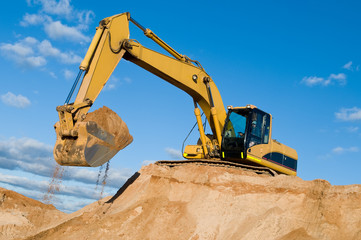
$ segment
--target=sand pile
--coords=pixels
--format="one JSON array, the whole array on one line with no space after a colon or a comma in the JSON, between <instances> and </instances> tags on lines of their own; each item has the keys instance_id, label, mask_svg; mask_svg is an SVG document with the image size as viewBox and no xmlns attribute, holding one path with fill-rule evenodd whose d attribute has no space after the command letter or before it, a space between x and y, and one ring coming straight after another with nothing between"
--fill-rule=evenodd
<instances>
[{"instance_id":1,"label":"sand pile","mask_svg":"<svg viewBox=\"0 0 361 240\"><path fill-rule=\"evenodd\" d=\"M109 133L115 136L114 141L116 147L120 150L127 146L133 141L133 137L130 135L129 130L126 124L120 117L120 116L106 106L105 106L87 114L84 122L91 121L96 122L99 126Z\"/></svg>"},{"instance_id":2,"label":"sand pile","mask_svg":"<svg viewBox=\"0 0 361 240\"><path fill-rule=\"evenodd\" d=\"M51 205L47 205L12 191L0 188L0 240L19 239L23 239L28 236L35 234L44 225L52 224L60 221L66 214L56 209Z\"/></svg>"},{"instance_id":3,"label":"sand pile","mask_svg":"<svg viewBox=\"0 0 361 240\"><path fill-rule=\"evenodd\" d=\"M130 179L127 184L120 189L116 195L91 204L59 221L57 226L53 225L29 239L194 239L276 239L280 240L305 239L361 239L361 185L337 186L332 186L325 180L304 181L297 177L280 175L276 177L255 174L251 172L229 168L202 166L182 166L170 168L153 164L143 168Z\"/></svg>"}]
</instances>

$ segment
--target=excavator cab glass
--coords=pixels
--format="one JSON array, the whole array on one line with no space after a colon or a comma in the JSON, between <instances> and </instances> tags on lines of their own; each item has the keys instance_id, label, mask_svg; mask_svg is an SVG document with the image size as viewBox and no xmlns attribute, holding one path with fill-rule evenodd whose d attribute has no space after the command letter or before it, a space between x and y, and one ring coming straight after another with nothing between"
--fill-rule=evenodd
<instances>
[{"instance_id":1,"label":"excavator cab glass","mask_svg":"<svg viewBox=\"0 0 361 240\"><path fill-rule=\"evenodd\" d=\"M261 111L257 109L252 109L252 112L249 113L250 120L250 124L249 133L247 141L247 146L248 148L259 144L268 144L269 140L270 130L270 115Z\"/></svg>"},{"instance_id":2,"label":"excavator cab glass","mask_svg":"<svg viewBox=\"0 0 361 240\"><path fill-rule=\"evenodd\" d=\"M243 152L245 152L245 148L248 117L249 113L248 110L244 109L236 111L230 109L227 116L223 130L222 135L222 143L221 145L222 159L232 160L233 159L238 159L242 158Z\"/></svg>"},{"instance_id":3,"label":"excavator cab glass","mask_svg":"<svg viewBox=\"0 0 361 240\"><path fill-rule=\"evenodd\" d=\"M268 144L270 137L270 115L256 108L242 108L238 109L229 109L222 134L221 155L222 159L231 161L234 160L245 159L247 154L247 149L248 149L259 144Z\"/></svg>"}]
</instances>

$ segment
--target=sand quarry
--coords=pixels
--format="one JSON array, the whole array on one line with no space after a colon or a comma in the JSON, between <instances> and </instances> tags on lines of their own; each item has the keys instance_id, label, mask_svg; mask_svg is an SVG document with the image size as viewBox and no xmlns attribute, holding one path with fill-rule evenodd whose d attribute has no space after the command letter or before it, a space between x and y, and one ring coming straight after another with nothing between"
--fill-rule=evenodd
<instances>
[{"instance_id":1,"label":"sand quarry","mask_svg":"<svg viewBox=\"0 0 361 240\"><path fill-rule=\"evenodd\" d=\"M306 239L361 239L361 185L333 186L323 180L305 181L297 177L281 175L274 177L238 169L195 165L171 167L152 164L144 167L130 178L124 186L120 188L116 195L107 197L91 204L76 212L69 214L59 211L53 207L23 196L15 192L0 188L0 239L141 239L263 239L291 240Z\"/></svg>"}]
</instances>

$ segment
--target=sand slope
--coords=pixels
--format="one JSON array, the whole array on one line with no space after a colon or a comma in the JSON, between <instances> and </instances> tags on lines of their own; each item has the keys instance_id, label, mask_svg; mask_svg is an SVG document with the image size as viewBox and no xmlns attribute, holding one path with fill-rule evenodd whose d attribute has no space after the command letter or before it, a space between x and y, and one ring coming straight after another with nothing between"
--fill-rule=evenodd
<instances>
[{"instance_id":1,"label":"sand slope","mask_svg":"<svg viewBox=\"0 0 361 240\"><path fill-rule=\"evenodd\" d=\"M0 188L0 240L17 239L17 238L21 239L34 234L41 229L42 226L58 222L66 216L66 214L58 210L53 205L47 205L12 191Z\"/></svg>"},{"instance_id":2,"label":"sand slope","mask_svg":"<svg viewBox=\"0 0 361 240\"><path fill-rule=\"evenodd\" d=\"M194 239L288 239L361 239L361 185L337 186L332 186L325 180L304 181L297 177L281 175L276 177L271 177L237 169L205 166L183 166L171 168L152 164L143 168L128 181L113 198L107 198L92 204L68 216L56 225L27 239Z\"/></svg>"}]
</instances>

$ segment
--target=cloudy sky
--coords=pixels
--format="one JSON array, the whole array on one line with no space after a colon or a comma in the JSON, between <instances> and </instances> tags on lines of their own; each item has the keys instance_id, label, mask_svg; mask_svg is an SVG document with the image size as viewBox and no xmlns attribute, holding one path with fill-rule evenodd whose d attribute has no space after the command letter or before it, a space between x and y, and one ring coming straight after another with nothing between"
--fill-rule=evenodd
<instances>
[{"instance_id":1,"label":"cloudy sky","mask_svg":"<svg viewBox=\"0 0 361 240\"><path fill-rule=\"evenodd\" d=\"M144 26L151 29L179 52L199 61L216 83L220 91L225 105L241 106L252 104L273 115L273 138L296 149L299 155L298 176L306 180L325 179L336 185L361 184L361 176L358 171L361 166L361 55L359 26L361 22L359 11L361 5L355 1L303 1L299 4L282 1L223 1L182 1L178 3L150 1L124 2L108 0L104 5L96 1L44 0L17 0L4 3L0 11L2 30L0 34L0 112L0 186L17 191L35 199L43 199L55 168L52 151L55 140L53 125L57 120L56 106L63 104L75 78L80 63L89 45L99 21L103 18L127 11ZM192 99L181 91L129 62L122 60L108 82L92 109L106 105L119 114L128 125L135 141L111 160L108 180L103 195L114 194L130 176L144 165L156 160L167 159L179 159L182 143L195 122ZM102 179L105 169L75 168L62 168L63 174L59 190L51 201L61 210L73 211L99 198L102 187L96 185L98 177ZM159 49L135 27L131 27L131 37L151 48ZM194 144L198 137L195 130L187 143Z\"/></svg>"}]
</instances>

